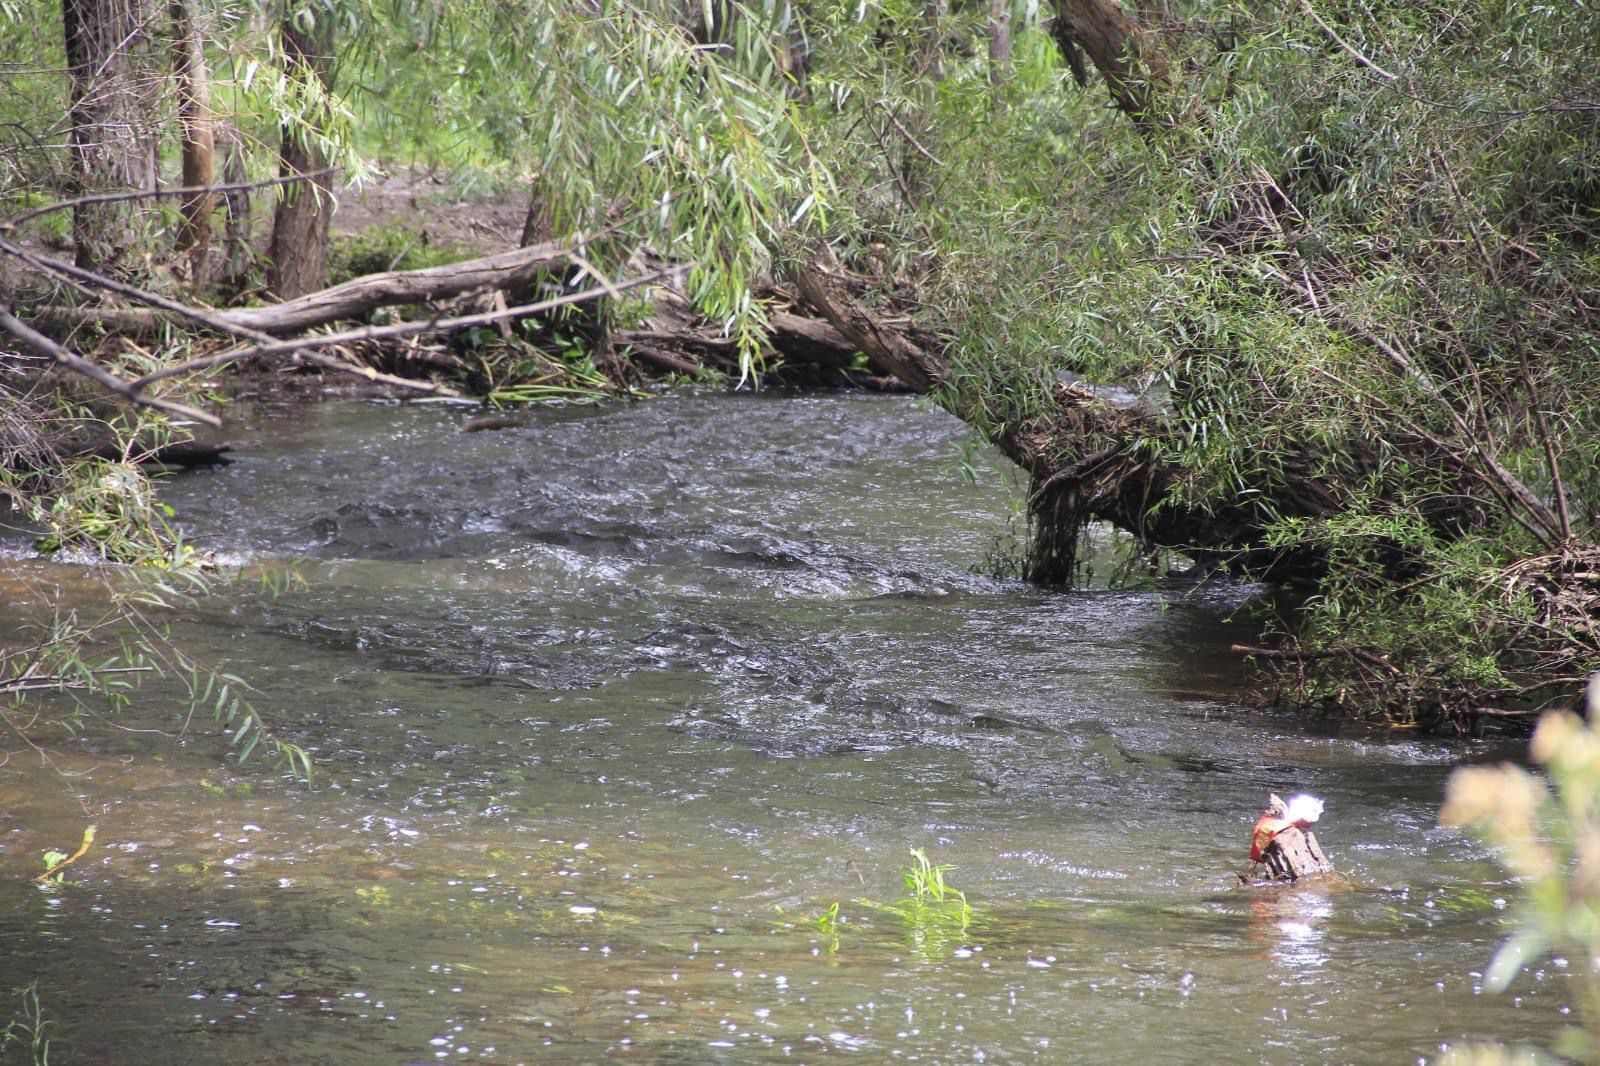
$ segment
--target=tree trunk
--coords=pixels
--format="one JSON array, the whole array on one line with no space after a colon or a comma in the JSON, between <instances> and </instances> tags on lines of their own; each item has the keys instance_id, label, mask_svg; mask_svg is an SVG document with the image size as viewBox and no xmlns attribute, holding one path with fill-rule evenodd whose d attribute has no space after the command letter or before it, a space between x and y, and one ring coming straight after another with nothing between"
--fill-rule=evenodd
<instances>
[{"instance_id":1,"label":"tree trunk","mask_svg":"<svg viewBox=\"0 0 1600 1066\"><path fill-rule=\"evenodd\" d=\"M1082 62L1078 55L1080 48L1104 78L1116 106L1132 117L1144 131L1171 126L1171 119L1154 111L1155 90L1167 82L1170 68L1156 41L1113 0L1057 0L1057 14L1051 30L1079 81L1083 83Z\"/></svg>"},{"instance_id":2,"label":"tree trunk","mask_svg":"<svg viewBox=\"0 0 1600 1066\"><path fill-rule=\"evenodd\" d=\"M1011 12L1011 0L991 0L987 24L988 46L988 78L991 88L992 110L999 115L1007 109L1003 93L1004 87L1009 80L1012 57Z\"/></svg>"},{"instance_id":3,"label":"tree trunk","mask_svg":"<svg viewBox=\"0 0 1600 1066\"><path fill-rule=\"evenodd\" d=\"M207 186L215 183L215 139L203 42L195 22L192 0L169 0L169 15L172 25L172 62L177 91L182 165L181 182L184 187ZM181 206L183 221L178 234L177 249L187 254L190 277L195 283L204 280L211 243L211 216L216 196L208 192L186 197Z\"/></svg>"},{"instance_id":4,"label":"tree trunk","mask_svg":"<svg viewBox=\"0 0 1600 1066\"><path fill-rule=\"evenodd\" d=\"M519 242L522 247L548 243L553 240L555 235L554 226L550 220L545 198L542 193L542 180L537 175L530 183L528 204L524 219Z\"/></svg>"},{"instance_id":5,"label":"tree trunk","mask_svg":"<svg viewBox=\"0 0 1600 1066\"><path fill-rule=\"evenodd\" d=\"M156 8L153 0L62 0L65 54L71 77L70 134L77 192L145 191L154 187L156 176L154 141L149 128L157 79L151 69L149 35ZM126 272L143 250L152 215L146 206L133 203L80 204L73 212L73 238L77 265L102 272Z\"/></svg>"},{"instance_id":6,"label":"tree trunk","mask_svg":"<svg viewBox=\"0 0 1600 1066\"><path fill-rule=\"evenodd\" d=\"M289 80L299 83L299 99L316 101L298 121L282 124L279 173L284 177L310 173L325 168L329 162L316 141L325 128L326 106L320 102L331 89L333 53L332 18L326 10L287 11L279 28ZM270 250L269 288L281 299L289 299L320 289L326 284L328 241L332 213L331 182L327 175L286 187L276 206ZM308 25L297 21L297 16L315 20Z\"/></svg>"},{"instance_id":7,"label":"tree trunk","mask_svg":"<svg viewBox=\"0 0 1600 1066\"><path fill-rule=\"evenodd\" d=\"M252 197L248 189L234 189L224 194L223 277L225 286L234 291L242 290L250 285L250 273L257 261L257 254L253 246ZM224 121L213 125L214 140L221 149L223 182L230 185L243 185L249 180L246 164L247 145L243 136L231 123Z\"/></svg>"},{"instance_id":8,"label":"tree trunk","mask_svg":"<svg viewBox=\"0 0 1600 1066\"><path fill-rule=\"evenodd\" d=\"M888 327L856 300L845 285L836 259L829 248L825 247L794 273L793 279L800 295L857 349L866 354L875 372L892 375L919 394L931 392L942 383L948 371L948 364L941 355L924 351L897 330Z\"/></svg>"}]
</instances>

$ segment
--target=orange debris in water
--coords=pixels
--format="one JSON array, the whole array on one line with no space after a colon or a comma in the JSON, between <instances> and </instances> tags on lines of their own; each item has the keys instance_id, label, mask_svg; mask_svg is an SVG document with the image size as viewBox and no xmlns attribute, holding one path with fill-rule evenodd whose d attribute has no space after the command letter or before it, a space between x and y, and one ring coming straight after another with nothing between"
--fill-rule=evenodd
<instances>
[{"instance_id":1,"label":"orange debris in water","mask_svg":"<svg viewBox=\"0 0 1600 1066\"><path fill-rule=\"evenodd\" d=\"M1262 862L1266 851L1276 836L1292 826L1305 829L1319 819L1324 807L1323 801L1306 794L1296 794L1287 803L1275 794L1271 794L1267 809L1258 819L1252 832L1250 858L1251 862Z\"/></svg>"}]
</instances>

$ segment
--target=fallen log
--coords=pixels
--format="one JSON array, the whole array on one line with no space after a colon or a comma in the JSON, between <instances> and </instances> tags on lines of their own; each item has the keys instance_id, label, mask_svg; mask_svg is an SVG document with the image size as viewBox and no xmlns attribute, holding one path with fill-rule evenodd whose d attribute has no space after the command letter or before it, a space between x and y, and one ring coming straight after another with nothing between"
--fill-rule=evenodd
<instances>
[{"instance_id":1,"label":"fallen log","mask_svg":"<svg viewBox=\"0 0 1600 1066\"><path fill-rule=\"evenodd\" d=\"M225 311L224 318L237 325L275 335L293 334L343 319L358 318L379 307L447 299L475 291L515 289L529 285L569 261L570 245L554 242L432 268L368 275L273 306Z\"/></svg>"},{"instance_id":2,"label":"fallen log","mask_svg":"<svg viewBox=\"0 0 1600 1066\"><path fill-rule=\"evenodd\" d=\"M140 464L185 469L224 465L228 465L233 461L225 455L234 449L226 443L189 440L175 442L133 453L133 459ZM104 440L74 451L75 455L90 455L113 462L123 460L128 452L116 441Z\"/></svg>"},{"instance_id":3,"label":"fallen log","mask_svg":"<svg viewBox=\"0 0 1600 1066\"><path fill-rule=\"evenodd\" d=\"M519 289L568 261L568 245L553 243L430 268L368 275L282 303L260 307L208 311L215 322L238 330L278 336L293 335L340 320L359 318L381 307L444 300L476 291ZM184 319L179 314L151 307L125 308L44 306L29 308L28 317L37 324L56 329L93 325L129 335L150 335Z\"/></svg>"},{"instance_id":4,"label":"fallen log","mask_svg":"<svg viewBox=\"0 0 1600 1066\"><path fill-rule=\"evenodd\" d=\"M773 348L788 360L838 369L848 368L854 363L860 348L826 320L788 312L776 312L769 317L771 329L769 339Z\"/></svg>"},{"instance_id":5,"label":"fallen log","mask_svg":"<svg viewBox=\"0 0 1600 1066\"><path fill-rule=\"evenodd\" d=\"M704 368L698 364L677 356L666 350L643 342L628 342L631 355L651 363L661 369L690 376L697 376Z\"/></svg>"},{"instance_id":6,"label":"fallen log","mask_svg":"<svg viewBox=\"0 0 1600 1066\"><path fill-rule=\"evenodd\" d=\"M878 373L892 374L918 393L931 392L941 384L948 371L948 363L942 356L926 351L868 310L852 293L830 249L825 247L798 271L794 280L802 297L825 318L853 348L866 355L870 366Z\"/></svg>"},{"instance_id":7,"label":"fallen log","mask_svg":"<svg viewBox=\"0 0 1600 1066\"><path fill-rule=\"evenodd\" d=\"M708 359L731 371L739 366L738 344L731 338L714 334L696 326L693 320L680 323L665 315L668 321L652 323L653 328L622 330L611 333L611 340L616 347L629 349L632 354L666 370L688 374L697 374ZM825 320L780 310L769 315L768 345L787 362L838 370L850 369L858 354L859 348Z\"/></svg>"}]
</instances>

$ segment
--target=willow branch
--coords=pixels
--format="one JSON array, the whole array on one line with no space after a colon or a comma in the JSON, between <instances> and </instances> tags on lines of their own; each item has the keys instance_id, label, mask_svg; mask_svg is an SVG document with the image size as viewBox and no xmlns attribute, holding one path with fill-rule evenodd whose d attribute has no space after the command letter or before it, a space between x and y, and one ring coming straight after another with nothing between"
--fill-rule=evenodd
<instances>
[{"instance_id":1,"label":"willow branch","mask_svg":"<svg viewBox=\"0 0 1600 1066\"><path fill-rule=\"evenodd\" d=\"M1429 375L1396 346L1387 342L1369 330L1360 329L1362 336L1407 376L1423 387L1447 415L1464 447L1478 455L1487 471L1550 535L1539 538L1547 543L1552 535L1557 542L1566 539L1561 522L1537 496L1498 460L1492 449L1479 442Z\"/></svg>"},{"instance_id":2,"label":"willow branch","mask_svg":"<svg viewBox=\"0 0 1600 1066\"><path fill-rule=\"evenodd\" d=\"M1311 6L1308 0L1300 0L1301 9L1334 43L1349 55L1359 64L1388 81L1397 80L1397 76L1381 67L1343 39L1333 27L1322 19Z\"/></svg>"}]
</instances>

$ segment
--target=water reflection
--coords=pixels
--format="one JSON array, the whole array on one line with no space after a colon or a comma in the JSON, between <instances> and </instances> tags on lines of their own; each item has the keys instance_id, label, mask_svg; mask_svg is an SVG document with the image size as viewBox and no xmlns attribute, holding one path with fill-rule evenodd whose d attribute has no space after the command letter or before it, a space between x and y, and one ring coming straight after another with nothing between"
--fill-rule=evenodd
<instances>
[{"instance_id":1,"label":"water reflection","mask_svg":"<svg viewBox=\"0 0 1600 1066\"><path fill-rule=\"evenodd\" d=\"M1251 889L1250 912L1250 939L1262 947L1261 958L1284 965L1292 974L1306 977L1329 961L1325 951L1325 925L1334 913L1327 885L1312 882L1288 887Z\"/></svg>"}]
</instances>

